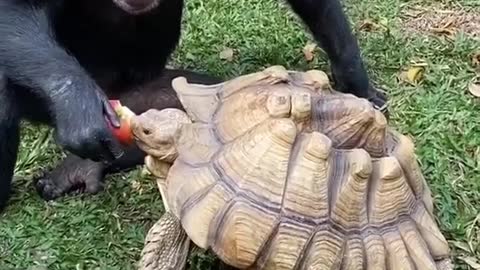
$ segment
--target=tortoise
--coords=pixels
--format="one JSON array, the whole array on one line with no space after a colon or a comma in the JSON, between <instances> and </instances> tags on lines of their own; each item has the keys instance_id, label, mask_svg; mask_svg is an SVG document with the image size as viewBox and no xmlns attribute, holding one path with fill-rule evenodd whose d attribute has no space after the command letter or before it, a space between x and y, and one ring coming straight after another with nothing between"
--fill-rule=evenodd
<instances>
[{"instance_id":1,"label":"tortoise","mask_svg":"<svg viewBox=\"0 0 480 270\"><path fill-rule=\"evenodd\" d=\"M185 110L169 108L161 110L152 109L131 119L131 128L137 145L146 152L145 166L156 178L166 211L148 232L139 264L140 269L185 269L189 247L193 246L212 251L224 263L236 269L273 269L277 270L310 269L452 269L449 247L434 218L432 196L416 158L413 140L390 127L386 118L365 99L335 91L332 87L326 74L320 70L290 71L281 66L272 66L261 71L244 75L213 85L190 84L184 77L174 78L172 85Z\"/></svg>"}]
</instances>

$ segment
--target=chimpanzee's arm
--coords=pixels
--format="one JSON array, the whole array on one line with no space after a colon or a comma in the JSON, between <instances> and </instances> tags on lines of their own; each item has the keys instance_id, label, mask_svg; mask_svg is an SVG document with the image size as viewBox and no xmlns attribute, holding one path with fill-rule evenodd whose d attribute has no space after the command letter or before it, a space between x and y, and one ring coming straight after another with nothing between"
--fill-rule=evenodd
<instances>
[{"instance_id":1,"label":"chimpanzee's arm","mask_svg":"<svg viewBox=\"0 0 480 270\"><path fill-rule=\"evenodd\" d=\"M81 67L79 63L57 44L50 26L51 19L47 12L48 1L10 0L0 0L0 65L8 78L16 84L29 88L37 95L41 96L47 103L54 119L59 141L66 149L75 153L79 156L96 160L105 159L112 159L120 154L119 146L108 129L105 116L110 119L115 126L119 125L118 120L106 97L96 84Z\"/></svg>"},{"instance_id":2,"label":"chimpanzee's arm","mask_svg":"<svg viewBox=\"0 0 480 270\"><path fill-rule=\"evenodd\" d=\"M84 85L87 91L95 89L95 85L92 80L81 67L74 58L67 54L56 42L51 31L49 18L47 16L45 7L36 7L26 1L10 0L1 0L0 5L0 63L7 77L11 79L16 83L29 88L35 91L48 101L55 102L58 96L64 96L64 91L71 91L73 87L77 87L79 83Z\"/></svg>"},{"instance_id":3,"label":"chimpanzee's arm","mask_svg":"<svg viewBox=\"0 0 480 270\"><path fill-rule=\"evenodd\" d=\"M383 107L386 101L386 97L377 92L371 85L361 57L357 41L351 30L339 0L288 0L293 9L303 20L307 25L316 39L326 52L330 60L333 75L337 84L336 88L341 91L352 93L360 97L369 98L373 103L379 107Z\"/></svg>"}]
</instances>

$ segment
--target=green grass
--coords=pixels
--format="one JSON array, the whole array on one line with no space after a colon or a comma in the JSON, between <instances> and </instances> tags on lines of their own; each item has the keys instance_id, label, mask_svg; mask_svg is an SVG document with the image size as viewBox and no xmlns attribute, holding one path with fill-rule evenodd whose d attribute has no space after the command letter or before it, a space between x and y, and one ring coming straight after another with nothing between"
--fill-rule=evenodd
<instances>
[{"instance_id":1,"label":"green grass","mask_svg":"<svg viewBox=\"0 0 480 270\"><path fill-rule=\"evenodd\" d=\"M458 269L470 269L460 257L480 258L480 99L475 99L466 92L468 81L476 74L468 58L480 45L480 40L458 35L453 41L438 37L406 35L401 27L400 14L403 8L413 4L427 5L433 1L370 0L366 1L345 0L351 23L357 25L366 19L382 22L389 31L365 32L356 31L368 69L374 80L387 88L391 99L392 123L403 133L414 137L422 168L434 195L436 213L442 230L450 242ZM133 269L140 253L146 231L159 217L163 210L159 194L152 179L142 176L140 170L108 177L106 191L94 196L71 196L49 203L42 201L33 189L31 178L41 170L57 162L61 154L44 129L28 126L24 130L15 183L16 192L7 211L0 216L0 269ZM280 64L292 69L328 68L323 52L317 52L315 61L308 63L303 59L302 48L311 38L284 3L273 0L234 0L212 1L188 0L183 39L171 62L175 65L227 77L255 71L267 66ZM428 63L424 80L417 86L398 84L397 73L413 60L421 60ZM213 259L201 253L192 259L192 269L210 269ZM220 59L219 52L227 46L236 50L234 59L231 63ZM459 0L448 3L473 7L480 11L479 1Z\"/></svg>"}]
</instances>

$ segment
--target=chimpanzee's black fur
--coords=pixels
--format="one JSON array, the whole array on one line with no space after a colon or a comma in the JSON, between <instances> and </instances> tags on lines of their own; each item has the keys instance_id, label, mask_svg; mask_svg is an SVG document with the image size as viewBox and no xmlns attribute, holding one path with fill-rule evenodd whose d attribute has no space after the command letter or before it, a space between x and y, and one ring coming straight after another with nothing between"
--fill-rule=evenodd
<instances>
[{"instance_id":1,"label":"chimpanzee's black fur","mask_svg":"<svg viewBox=\"0 0 480 270\"><path fill-rule=\"evenodd\" d=\"M165 62L179 41L183 4L182 0L1 0L0 8L0 211L5 207L10 193L12 177L19 141L19 120L24 119L48 124L55 128L58 143L72 153L60 166L36 181L37 190L44 199L53 199L75 189L93 193L100 190L102 176L108 172L132 167L143 162L143 153L136 149L123 149L109 132L106 119L117 127L118 121L107 100L118 98L135 112L140 113L150 108L181 107L170 86L170 79L176 76L185 76L191 81L203 83L216 83L219 79L186 71L164 70ZM353 36L338 0L288 0L294 11L301 17L329 57L337 89L367 98L380 108L384 106L386 98L372 87L362 62L356 40Z\"/></svg>"}]
</instances>

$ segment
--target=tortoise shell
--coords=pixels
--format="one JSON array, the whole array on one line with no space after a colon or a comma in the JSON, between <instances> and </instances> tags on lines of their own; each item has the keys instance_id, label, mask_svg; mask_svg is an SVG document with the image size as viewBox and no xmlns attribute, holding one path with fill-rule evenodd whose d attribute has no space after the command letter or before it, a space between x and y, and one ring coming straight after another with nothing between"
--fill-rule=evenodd
<instances>
[{"instance_id":1,"label":"tortoise shell","mask_svg":"<svg viewBox=\"0 0 480 270\"><path fill-rule=\"evenodd\" d=\"M151 110L132 121L140 146L149 153L146 164L154 174L160 170L164 160L173 163L168 170L163 198L172 213L179 218L184 229L192 241L201 248L210 249L225 263L241 269L449 269L449 246L434 220L431 193L416 161L413 142L407 137L388 127L385 117L366 100L332 90L326 73L315 70L304 72L288 71L280 66L273 66L262 71L238 77L220 84L208 86L188 83L185 78L176 78L172 84L187 113L175 109Z\"/></svg>"}]
</instances>

